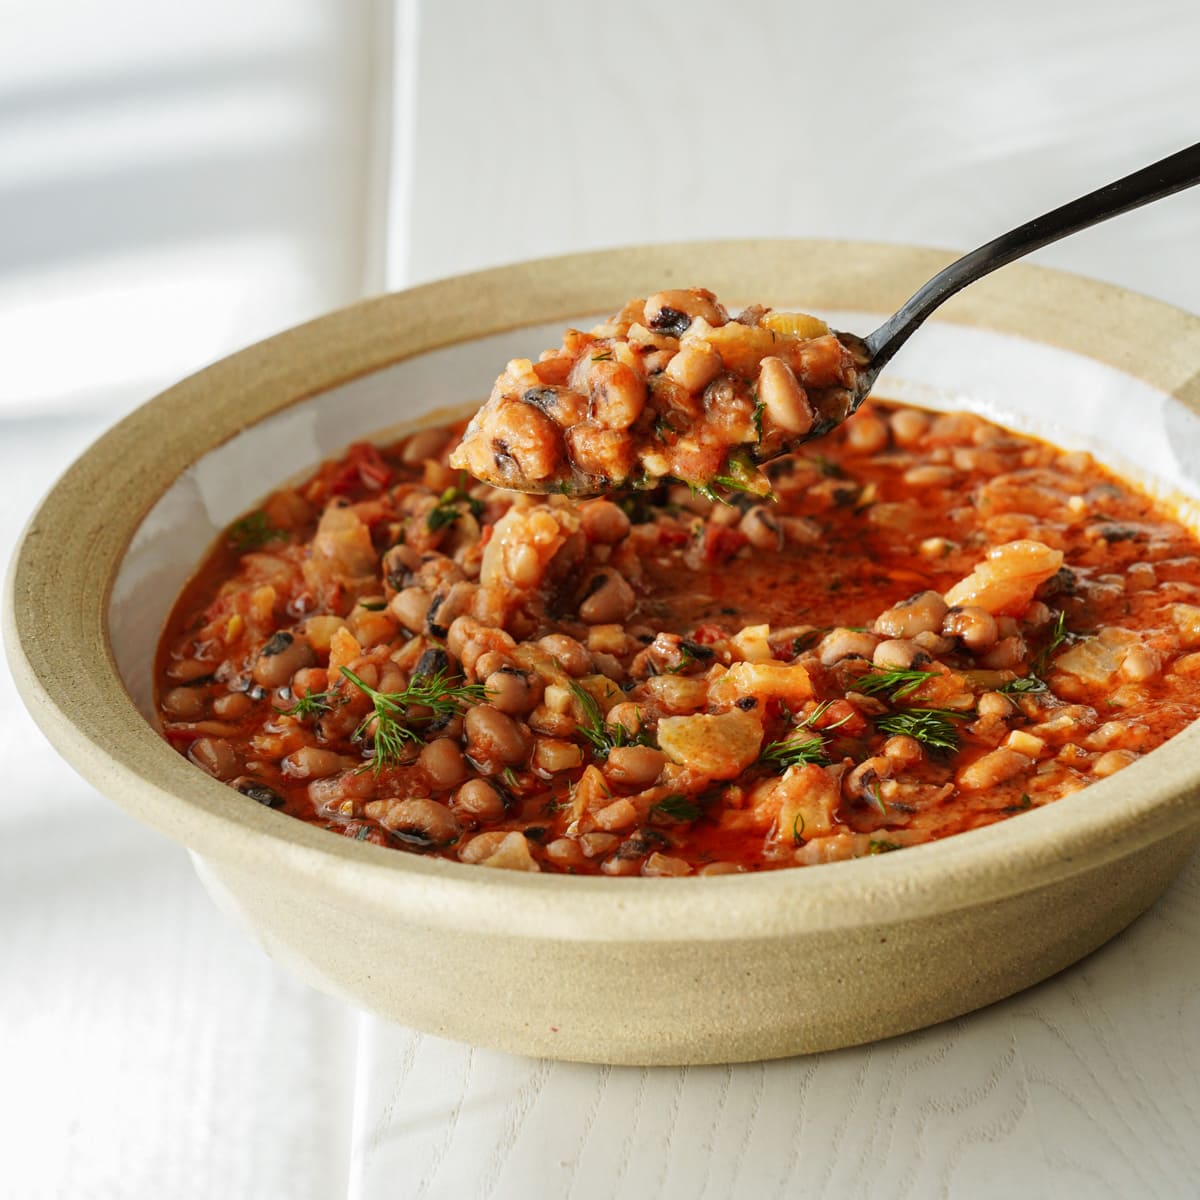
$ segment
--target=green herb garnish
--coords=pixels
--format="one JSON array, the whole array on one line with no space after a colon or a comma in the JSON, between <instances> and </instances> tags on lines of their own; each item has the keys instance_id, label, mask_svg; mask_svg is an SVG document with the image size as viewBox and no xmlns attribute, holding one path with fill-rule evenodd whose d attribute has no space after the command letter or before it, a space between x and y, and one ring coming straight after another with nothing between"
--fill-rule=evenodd
<instances>
[{"instance_id":1,"label":"green herb garnish","mask_svg":"<svg viewBox=\"0 0 1200 1200\"><path fill-rule=\"evenodd\" d=\"M673 820L684 822L696 820L702 815L702 809L684 795L673 794L666 797L652 805L650 810L652 814L658 814Z\"/></svg>"},{"instance_id":2,"label":"green herb garnish","mask_svg":"<svg viewBox=\"0 0 1200 1200\"><path fill-rule=\"evenodd\" d=\"M793 821L792 832L793 842L794 846L798 847L804 845L804 838L803 836L806 824L802 813L798 813Z\"/></svg>"},{"instance_id":3,"label":"green herb garnish","mask_svg":"<svg viewBox=\"0 0 1200 1200\"><path fill-rule=\"evenodd\" d=\"M910 736L931 750L938 752L953 753L959 748L959 734L952 721L966 719L963 714L943 709L913 708L876 718L876 725L879 730L888 734Z\"/></svg>"},{"instance_id":4,"label":"green herb garnish","mask_svg":"<svg viewBox=\"0 0 1200 1200\"><path fill-rule=\"evenodd\" d=\"M1047 643L1031 663L1030 671L1032 675L1040 676L1044 675L1050 664L1052 656L1070 636L1066 629L1066 611L1060 611Z\"/></svg>"},{"instance_id":5,"label":"green herb garnish","mask_svg":"<svg viewBox=\"0 0 1200 1200\"><path fill-rule=\"evenodd\" d=\"M611 350L604 350L591 356L591 362L603 362L612 360L613 354Z\"/></svg>"},{"instance_id":6,"label":"green herb garnish","mask_svg":"<svg viewBox=\"0 0 1200 1200\"><path fill-rule=\"evenodd\" d=\"M229 528L227 536L232 547L240 553L259 548L271 541L284 539L288 536L286 532L271 525L270 520L265 511L258 510L234 522Z\"/></svg>"},{"instance_id":7,"label":"green herb garnish","mask_svg":"<svg viewBox=\"0 0 1200 1200\"><path fill-rule=\"evenodd\" d=\"M999 692L1009 694L1019 694L1040 693L1047 690L1047 684L1035 674L1013 679L998 688Z\"/></svg>"},{"instance_id":8,"label":"green herb garnish","mask_svg":"<svg viewBox=\"0 0 1200 1200\"><path fill-rule=\"evenodd\" d=\"M569 686L584 712L584 719L577 727L577 732L588 742L597 758L605 759L612 749L633 745L653 745L652 741L645 732L632 733L622 723L608 724L598 702L593 695L574 680L569 680Z\"/></svg>"},{"instance_id":9,"label":"green herb garnish","mask_svg":"<svg viewBox=\"0 0 1200 1200\"><path fill-rule=\"evenodd\" d=\"M681 660L672 667L660 669L652 663L649 664L650 675L678 675L683 673L689 666L698 661L698 657L691 647L685 642L681 642L679 647Z\"/></svg>"},{"instance_id":10,"label":"green herb garnish","mask_svg":"<svg viewBox=\"0 0 1200 1200\"><path fill-rule=\"evenodd\" d=\"M449 487L443 492L437 504L428 514L426 521L429 531L436 531L455 524L463 514L463 505L476 518L482 515L484 508L483 502L471 496L462 486Z\"/></svg>"},{"instance_id":11,"label":"green herb garnish","mask_svg":"<svg viewBox=\"0 0 1200 1200\"><path fill-rule=\"evenodd\" d=\"M806 763L821 766L829 766L829 760L825 752L826 748L824 739L818 735L808 738L794 737L770 743L761 754L764 761L776 763L784 767L789 767Z\"/></svg>"},{"instance_id":12,"label":"green herb garnish","mask_svg":"<svg viewBox=\"0 0 1200 1200\"><path fill-rule=\"evenodd\" d=\"M296 699L296 703L292 707L284 709L276 707L275 711L281 715L291 716L301 720L320 717L332 707L333 703L332 692L311 693Z\"/></svg>"},{"instance_id":13,"label":"green herb garnish","mask_svg":"<svg viewBox=\"0 0 1200 1200\"><path fill-rule=\"evenodd\" d=\"M702 484L691 481L684 481L693 496L698 496L714 504L721 503L729 506L729 501L722 497L710 484Z\"/></svg>"},{"instance_id":14,"label":"green herb garnish","mask_svg":"<svg viewBox=\"0 0 1200 1200\"><path fill-rule=\"evenodd\" d=\"M1005 806L1001 811L1007 814L1012 814L1026 811L1033 807L1033 801L1031 796L1027 793L1022 793L1019 804Z\"/></svg>"},{"instance_id":15,"label":"green herb garnish","mask_svg":"<svg viewBox=\"0 0 1200 1200\"><path fill-rule=\"evenodd\" d=\"M746 456L740 453L730 454L727 461L725 474L714 477L713 482L732 492L738 492L756 497L768 501L773 501L775 498L764 478Z\"/></svg>"},{"instance_id":16,"label":"green herb garnish","mask_svg":"<svg viewBox=\"0 0 1200 1200\"><path fill-rule=\"evenodd\" d=\"M875 783L874 785L865 789L865 796L868 802L882 815L886 815L886 807L879 792L879 784Z\"/></svg>"},{"instance_id":17,"label":"green herb garnish","mask_svg":"<svg viewBox=\"0 0 1200 1200\"><path fill-rule=\"evenodd\" d=\"M752 414L752 420L757 442L761 442L763 437L763 417L765 410L765 404L759 400L756 404Z\"/></svg>"},{"instance_id":18,"label":"green herb garnish","mask_svg":"<svg viewBox=\"0 0 1200 1200\"><path fill-rule=\"evenodd\" d=\"M890 852L901 849L901 844L884 839L878 839L869 841L868 854L872 855Z\"/></svg>"},{"instance_id":19,"label":"green herb garnish","mask_svg":"<svg viewBox=\"0 0 1200 1200\"><path fill-rule=\"evenodd\" d=\"M484 684L455 684L451 682L445 669L426 675L416 676L402 692L382 693L367 684L349 668L343 666L340 673L372 701L373 711L362 720L351 736L355 743L371 742L371 766L376 774L386 766L396 765L401 761L407 744L422 742L422 735L405 723L410 707L422 707L432 710L432 717L449 717L462 713L464 704L483 703L488 696Z\"/></svg>"},{"instance_id":20,"label":"green herb garnish","mask_svg":"<svg viewBox=\"0 0 1200 1200\"><path fill-rule=\"evenodd\" d=\"M856 681L854 690L870 695L885 693L893 701L904 698L919 689L926 681L934 676L937 672L921 670L896 670L866 674Z\"/></svg>"},{"instance_id":21,"label":"green herb garnish","mask_svg":"<svg viewBox=\"0 0 1200 1200\"><path fill-rule=\"evenodd\" d=\"M801 721L796 724L801 728L815 728L816 724L833 705L835 700L827 700L820 703ZM851 711L829 726L823 727L826 733L838 728L847 723L855 713Z\"/></svg>"}]
</instances>

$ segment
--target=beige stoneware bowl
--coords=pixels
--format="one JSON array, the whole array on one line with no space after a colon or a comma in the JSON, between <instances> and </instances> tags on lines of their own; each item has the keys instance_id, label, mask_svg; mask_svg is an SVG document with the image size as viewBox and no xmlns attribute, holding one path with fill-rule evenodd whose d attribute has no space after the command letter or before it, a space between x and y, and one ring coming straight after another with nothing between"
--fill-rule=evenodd
<instances>
[{"instance_id":1,"label":"beige stoneware bowl","mask_svg":"<svg viewBox=\"0 0 1200 1200\"><path fill-rule=\"evenodd\" d=\"M34 515L9 574L3 629L16 682L41 728L84 778L131 812L192 849L205 884L269 951L314 985L404 1024L459 1040L534 1055L629 1064L705 1063L775 1057L869 1041L951 1018L1030 986L1098 947L1147 909L1185 862L1200 836L1200 727L1194 727L1119 774L1057 803L981 830L882 857L750 876L673 879L531 876L419 857L338 837L257 805L209 778L169 748L152 726L150 675L155 641L177 592L221 528L280 483L360 437L482 400L503 361L556 342L559 330L662 287L705 285L733 304L756 300L816 312L862 334L949 258L941 252L854 243L756 241L619 250L501 268L367 301L251 347L178 384L119 423L70 468ZM1011 267L963 294L908 345L879 393L936 407L967 407L1066 445L1082 445L1164 493L1194 524L1200 477L1200 319L1109 286L1031 267Z\"/></svg>"}]
</instances>

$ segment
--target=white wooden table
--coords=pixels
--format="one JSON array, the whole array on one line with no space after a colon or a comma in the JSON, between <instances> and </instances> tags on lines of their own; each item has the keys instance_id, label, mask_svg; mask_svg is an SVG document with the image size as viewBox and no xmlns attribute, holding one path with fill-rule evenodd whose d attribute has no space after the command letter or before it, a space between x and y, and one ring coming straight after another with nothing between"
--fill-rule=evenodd
<instances>
[{"instance_id":1,"label":"white wooden table","mask_svg":"<svg viewBox=\"0 0 1200 1200\"><path fill-rule=\"evenodd\" d=\"M1042 986L963 1020L874 1046L776 1063L682 1070L589 1067L518 1059L388 1027L301 987L224 923L203 894L183 851L130 822L74 777L34 730L0 673L0 1197L330 1198L623 1197L1197 1197L1200 1189L1200 860L1194 860L1158 906L1106 949ZM578 5L361 0L319 85L327 90L394 46L389 157L364 174L362 193L385 218L333 235L354 189L337 184L292 231L319 269L286 277L274 313L341 302L358 256L367 255L366 287L400 284L499 261L601 245L690 237L765 235L872 237L965 247L1076 193L1194 140L1200 10L1187 0L1059 6L1023 0L972 12L943 0L917 6L852 3L815 9L772 0L740 13L712 0L662 7L617 0L607 20ZM1042 258L1200 310L1200 195L1178 197L1045 253ZM118 410L53 408L51 399L17 420L0 413L0 553L6 559L31 501ZM266 55L274 79L299 86L331 40L336 6L305 0L299 67ZM336 126L315 122L298 162L352 161ZM262 328L265 268L244 283L247 330ZM22 291L0 252L0 307ZM194 360L243 338L213 336L194 351ZM217 21L235 47L234 4ZM262 5L262 29L287 14Z\"/></svg>"}]
</instances>

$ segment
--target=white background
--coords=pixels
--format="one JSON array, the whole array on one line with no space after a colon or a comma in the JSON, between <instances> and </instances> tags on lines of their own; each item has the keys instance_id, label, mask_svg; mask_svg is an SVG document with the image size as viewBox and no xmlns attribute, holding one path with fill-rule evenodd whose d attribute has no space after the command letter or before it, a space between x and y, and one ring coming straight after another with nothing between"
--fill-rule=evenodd
<instances>
[{"instance_id":1,"label":"white background","mask_svg":"<svg viewBox=\"0 0 1200 1200\"><path fill-rule=\"evenodd\" d=\"M252 340L371 291L522 257L630 242L717 236L842 236L967 248L1041 211L1197 139L1199 11L1193 3L817 4L616 4L297 0L64 3L0 0L0 552L6 559L34 499L102 427L173 379ZM182 851L119 814L65 769L28 720L3 675L0 701L0 1195L153 1197L866 1195L1195 1196L1200 1112L1200 874L1195 863L1152 914L1098 956L1030 993L961 1022L876 1047L764 1066L645 1072L536 1063L459 1047L379 1025L294 983L213 911ZM1184 194L1045 251L1040 258L1200 310L1200 192Z\"/></svg>"}]
</instances>

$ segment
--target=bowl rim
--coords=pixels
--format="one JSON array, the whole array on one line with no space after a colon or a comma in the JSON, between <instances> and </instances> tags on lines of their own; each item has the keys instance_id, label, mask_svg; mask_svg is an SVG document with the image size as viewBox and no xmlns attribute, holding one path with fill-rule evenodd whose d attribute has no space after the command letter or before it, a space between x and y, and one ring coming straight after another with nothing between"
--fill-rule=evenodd
<instances>
[{"instance_id":1,"label":"bowl rim","mask_svg":"<svg viewBox=\"0 0 1200 1200\"><path fill-rule=\"evenodd\" d=\"M419 354L494 334L618 308L628 296L702 281L720 295L743 298L780 292L819 311L889 312L955 255L941 250L876 243L801 239L755 239L629 247L534 260L462 275L362 301L254 344L188 377L144 404L104 434L67 469L30 518L7 574L1 622L16 687L49 740L82 776L131 812L204 856L352 901L382 915L502 935L608 942L770 938L892 922L1000 900L1132 853L1200 822L1200 721L1116 776L1020 817L905 851L820 867L669 881L491 871L352 841L241 799L179 756L136 710L117 672L106 622L112 588L123 555L144 515L192 461L281 409ZM975 285L946 305L938 320L1007 333L1082 354L1150 384L1200 413L1200 317L1124 289L1064 272L1019 263Z\"/></svg>"}]
</instances>

